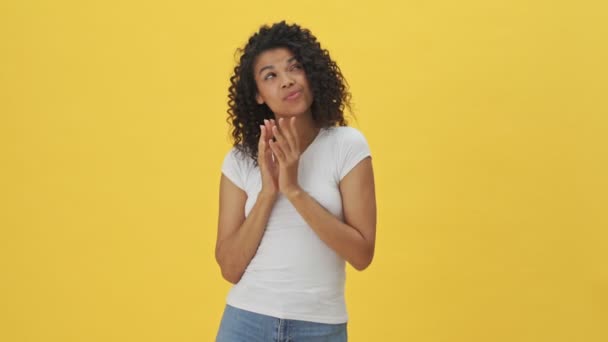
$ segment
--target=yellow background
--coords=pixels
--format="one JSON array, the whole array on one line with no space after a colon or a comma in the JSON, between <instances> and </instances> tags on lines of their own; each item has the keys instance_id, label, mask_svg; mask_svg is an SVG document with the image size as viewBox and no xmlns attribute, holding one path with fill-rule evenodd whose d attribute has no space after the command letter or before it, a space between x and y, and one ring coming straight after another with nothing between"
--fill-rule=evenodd
<instances>
[{"instance_id":1,"label":"yellow background","mask_svg":"<svg viewBox=\"0 0 608 342\"><path fill-rule=\"evenodd\" d=\"M608 341L608 203L607 6L600 1L326 1L135 1L8 1L0 3L0 340L10 342L35 341L213 341L230 284L223 280L214 259L220 165L229 146L226 110L228 80L235 62L234 53L260 25L284 19L309 27L341 67L351 87L357 121L350 121L366 135L372 150L377 183L378 215L376 256L371 267L361 273L348 266L347 296L350 341Z\"/></svg>"}]
</instances>

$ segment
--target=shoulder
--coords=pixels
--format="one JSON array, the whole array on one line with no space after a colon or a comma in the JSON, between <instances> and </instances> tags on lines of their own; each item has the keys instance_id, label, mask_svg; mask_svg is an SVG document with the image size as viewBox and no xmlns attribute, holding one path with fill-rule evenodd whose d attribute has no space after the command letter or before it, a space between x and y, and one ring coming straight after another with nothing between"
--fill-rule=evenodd
<instances>
[{"instance_id":1,"label":"shoulder","mask_svg":"<svg viewBox=\"0 0 608 342\"><path fill-rule=\"evenodd\" d=\"M334 142L341 145L346 144L346 145L355 144L362 144L367 145L367 140L363 133L358 129L354 127L348 126L339 126L327 128L328 135L331 137Z\"/></svg>"},{"instance_id":2,"label":"shoulder","mask_svg":"<svg viewBox=\"0 0 608 342\"><path fill-rule=\"evenodd\" d=\"M330 127L326 128L329 135L334 137L338 139L365 139L363 133L358 129L354 127L350 126L336 126L334 127Z\"/></svg>"},{"instance_id":3,"label":"shoulder","mask_svg":"<svg viewBox=\"0 0 608 342\"><path fill-rule=\"evenodd\" d=\"M333 147L329 149L334 152L332 155L335 159L334 163L336 170L335 178L338 183L362 160L371 155L370 148L364 135L359 129L348 126L339 126L337 127L331 127L328 131L331 137L330 142Z\"/></svg>"},{"instance_id":4,"label":"shoulder","mask_svg":"<svg viewBox=\"0 0 608 342\"><path fill-rule=\"evenodd\" d=\"M228 164L237 165L242 168L245 167L253 167L254 163L251 157L245 151L242 147L238 146L234 146L229 149L226 153L224 157L224 165Z\"/></svg>"},{"instance_id":5,"label":"shoulder","mask_svg":"<svg viewBox=\"0 0 608 342\"><path fill-rule=\"evenodd\" d=\"M252 158L244 151L235 146L230 149L225 155L221 168L221 172L237 186L243 190L245 190L250 174L255 167Z\"/></svg>"},{"instance_id":6,"label":"shoulder","mask_svg":"<svg viewBox=\"0 0 608 342\"><path fill-rule=\"evenodd\" d=\"M237 146L233 146L226 152L225 157L225 158L244 159L244 154Z\"/></svg>"}]
</instances>

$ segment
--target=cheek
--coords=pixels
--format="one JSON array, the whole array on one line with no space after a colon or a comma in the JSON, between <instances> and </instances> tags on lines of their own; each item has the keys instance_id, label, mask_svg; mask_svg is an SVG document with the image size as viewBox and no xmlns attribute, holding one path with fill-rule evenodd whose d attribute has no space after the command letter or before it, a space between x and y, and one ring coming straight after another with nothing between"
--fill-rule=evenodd
<instances>
[{"instance_id":1,"label":"cheek","mask_svg":"<svg viewBox=\"0 0 608 342\"><path fill-rule=\"evenodd\" d=\"M266 103L271 102L272 102L273 96L272 98L272 93L268 88L263 85L258 85L257 88L257 93L259 97L262 100ZM258 97L256 97L256 101L257 99Z\"/></svg>"},{"instance_id":2,"label":"cheek","mask_svg":"<svg viewBox=\"0 0 608 342\"><path fill-rule=\"evenodd\" d=\"M311 96L312 96L312 88L310 87L310 83L308 81L307 77L304 75L302 79L301 84L307 89Z\"/></svg>"}]
</instances>

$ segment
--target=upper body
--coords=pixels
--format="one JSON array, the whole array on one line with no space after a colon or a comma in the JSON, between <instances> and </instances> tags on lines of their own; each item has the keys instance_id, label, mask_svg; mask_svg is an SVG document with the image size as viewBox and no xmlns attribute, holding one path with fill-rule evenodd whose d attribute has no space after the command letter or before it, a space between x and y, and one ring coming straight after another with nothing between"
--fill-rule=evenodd
<instances>
[{"instance_id":1,"label":"upper body","mask_svg":"<svg viewBox=\"0 0 608 342\"><path fill-rule=\"evenodd\" d=\"M238 283L233 286L227 298L228 304L247 310L277 317L336 324L346 322L348 317L344 298L345 260L326 244L307 223L286 196L279 195L271 211L263 236L256 252ZM300 156L298 171L298 182L301 188L321 206L338 220L344 222L340 182L363 160L370 157L370 150L364 137L357 129L350 127L323 128ZM237 187L246 193L247 197L243 210L245 217L249 215L261 189L262 183L260 169L246 156L234 148L226 155L221 172Z\"/></svg>"},{"instance_id":2,"label":"upper body","mask_svg":"<svg viewBox=\"0 0 608 342\"><path fill-rule=\"evenodd\" d=\"M340 70L308 30L282 22L269 27L263 27L249 41L231 79L229 112L233 131L234 147L225 158L220 183L220 205L215 257L225 279L235 284L227 301L246 309L279 317L340 324L347 319L343 297L345 261L361 271L372 262L375 246L376 218L375 188L369 148L362 134L357 130L346 126L342 111L349 99Z\"/></svg>"}]
</instances>

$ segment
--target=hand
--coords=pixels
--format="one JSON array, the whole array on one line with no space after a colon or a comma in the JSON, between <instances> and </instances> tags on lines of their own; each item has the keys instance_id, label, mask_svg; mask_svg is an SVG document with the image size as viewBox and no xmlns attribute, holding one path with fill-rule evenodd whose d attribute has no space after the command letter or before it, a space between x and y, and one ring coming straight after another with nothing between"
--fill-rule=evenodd
<instances>
[{"instance_id":1,"label":"hand","mask_svg":"<svg viewBox=\"0 0 608 342\"><path fill-rule=\"evenodd\" d=\"M301 190L298 181L298 170L300 155L300 147L298 137L296 131L296 116L289 119L280 118L277 125L272 126L272 135L276 138L276 142L270 140L269 145L276 158L275 163L278 161L278 185L279 191L287 197L296 193Z\"/></svg>"},{"instance_id":2,"label":"hand","mask_svg":"<svg viewBox=\"0 0 608 342\"><path fill-rule=\"evenodd\" d=\"M273 159L269 144L273 136L271 127L272 125L269 120L264 120L266 125L260 125L261 132L258 147L258 157L257 159L261 174L262 182L262 187L261 192L275 197L279 190L278 183L278 172L279 172L277 163Z\"/></svg>"}]
</instances>

